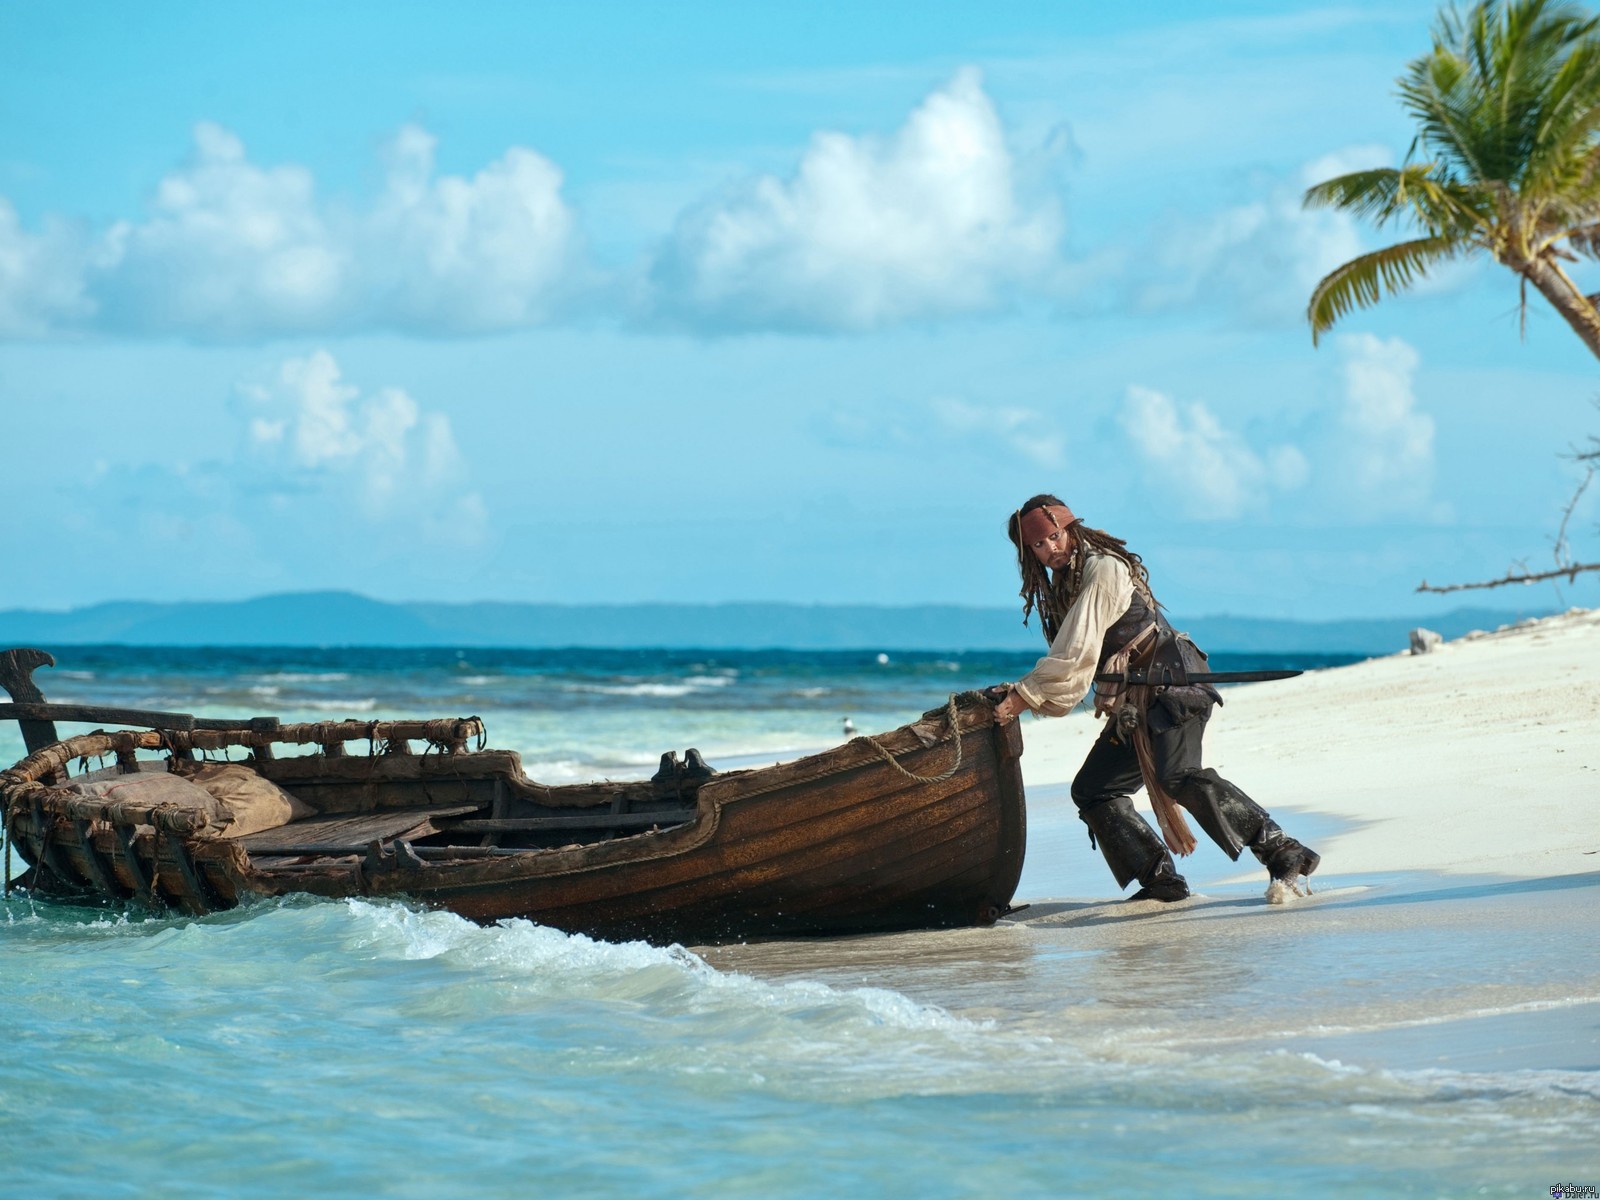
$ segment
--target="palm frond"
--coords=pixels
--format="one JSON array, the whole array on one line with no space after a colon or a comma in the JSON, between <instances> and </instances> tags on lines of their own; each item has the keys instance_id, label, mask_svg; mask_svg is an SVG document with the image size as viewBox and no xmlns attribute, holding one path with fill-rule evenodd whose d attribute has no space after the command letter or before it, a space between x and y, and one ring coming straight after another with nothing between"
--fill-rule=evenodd
<instances>
[{"instance_id":1,"label":"palm frond","mask_svg":"<svg viewBox=\"0 0 1600 1200\"><path fill-rule=\"evenodd\" d=\"M1530 167L1537 167L1538 151L1559 139L1568 122L1591 106L1600 79L1586 57L1596 44L1597 20L1572 4L1541 0L1485 1L1465 14L1447 14L1436 26L1433 51L1411 63L1398 85L1403 103L1419 123L1421 141L1448 167L1448 173L1481 182L1520 182Z\"/></svg>"},{"instance_id":2,"label":"palm frond","mask_svg":"<svg viewBox=\"0 0 1600 1200\"><path fill-rule=\"evenodd\" d=\"M1476 181L1493 177L1473 113L1479 107L1471 94L1475 80L1468 62L1449 51L1438 47L1433 53L1412 63L1409 73L1397 82L1402 104L1418 123L1418 140L1441 163L1446 174Z\"/></svg>"},{"instance_id":3,"label":"palm frond","mask_svg":"<svg viewBox=\"0 0 1600 1200\"><path fill-rule=\"evenodd\" d=\"M1435 163L1413 163L1401 168L1380 168L1350 173L1313 185L1303 196L1305 206L1335 208L1371 220L1380 227L1405 215L1433 234L1467 237L1481 230L1492 220L1493 200L1480 189L1439 178Z\"/></svg>"},{"instance_id":4,"label":"palm frond","mask_svg":"<svg viewBox=\"0 0 1600 1200\"><path fill-rule=\"evenodd\" d=\"M1573 251L1591 259L1600 259L1600 221L1570 230L1564 237Z\"/></svg>"},{"instance_id":5,"label":"palm frond","mask_svg":"<svg viewBox=\"0 0 1600 1200\"><path fill-rule=\"evenodd\" d=\"M1304 193L1303 204L1309 208L1333 208L1371 219L1381 225L1392 218L1398 210L1406 173L1419 171L1417 167L1396 168L1377 168L1349 173L1315 184Z\"/></svg>"},{"instance_id":6,"label":"palm frond","mask_svg":"<svg viewBox=\"0 0 1600 1200\"><path fill-rule=\"evenodd\" d=\"M1592 37L1574 49L1551 81L1550 93L1528 151L1522 182L1523 190L1536 197L1558 195L1593 173L1593 155L1600 142L1600 40Z\"/></svg>"},{"instance_id":7,"label":"palm frond","mask_svg":"<svg viewBox=\"0 0 1600 1200\"><path fill-rule=\"evenodd\" d=\"M1323 278L1313 291L1307 311L1314 343L1341 318L1356 309L1374 306L1385 294L1392 294L1405 290L1431 266L1457 256L1471 248L1473 244L1457 237L1442 234L1400 243L1356 258L1340 266Z\"/></svg>"}]
</instances>

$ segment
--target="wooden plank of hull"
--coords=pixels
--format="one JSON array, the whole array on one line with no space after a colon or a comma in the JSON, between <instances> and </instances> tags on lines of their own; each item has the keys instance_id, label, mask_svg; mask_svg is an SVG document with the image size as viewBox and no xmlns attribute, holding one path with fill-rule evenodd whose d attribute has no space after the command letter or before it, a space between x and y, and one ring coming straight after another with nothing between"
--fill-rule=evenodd
<instances>
[{"instance_id":1,"label":"wooden plank of hull","mask_svg":"<svg viewBox=\"0 0 1600 1200\"><path fill-rule=\"evenodd\" d=\"M832 862L809 869L803 881L809 886L785 889L795 893L785 898L782 909L789 915L844 911L852 907L866 908L895 896L940 891L955 878L980 869L985 880L992 877L995 848L992 815L975 806L944 821L915 844L899 843L893 855L871 848L853 856L851 863ZM953 894L949 906L976 921L985 895Z\"/></svg>"},{"instance_id":2,"label":"wooden plank of hull","mask_svg":"<svg viewBox=\"0 0 1600 1200\"><path fill-rule=\"evenodd\" d=\"M708 896L704 888L670 889L651 895L622 898L613 903L562 908L535 914L541 923L607 937L635 937L676 940L713 941L752 936L984 924L1000 914L991 891L997 867L993 856L994 832L986 814L974 809L964 819L950 822L940 840L924 844L869 873L859 868L849 877L825 882L818 871L801 870L783 879L762 884L748 884L734 876L724 878L725 887ZM874 847L862 856L881 864L882 851Z\"/></svg>"},{"instance_id":3,"label":"wooden plank of hull","mask_svg":"<svg viewBox=\"0 0 1600 1200\"><path fill-rule=\"evenodd\" d=\"M968 786L948 792L935 792L931 787L914 802L904 799L887 822L866 806L797 823L796 836L776 840L779 835L769 835L760 842L772 841L780 849L759 860L745 858L746 842L735 843L721 856L726 870L745 887L792 880L803 871L812 886L828 885L835 879L858 878L897 853L913 851L922 844L937 839L950 823L969 816L993 825L992 796L984 789Z\"/></svg>"}]
</instances>

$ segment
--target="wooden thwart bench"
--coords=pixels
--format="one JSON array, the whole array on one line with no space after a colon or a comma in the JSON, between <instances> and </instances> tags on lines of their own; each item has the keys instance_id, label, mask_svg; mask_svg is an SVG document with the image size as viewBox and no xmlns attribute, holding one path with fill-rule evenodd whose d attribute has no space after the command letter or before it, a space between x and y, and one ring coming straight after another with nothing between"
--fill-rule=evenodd
<instances>
[{"instance_id":1,"label":"wooden thwart bench","mask_svg":"<svg viewBox=\"0 0 1600 1200\"><path fill-rule=\"evenodd\" d=\"M251 855L294 855L363 853L373 841L421 838L440 831L433 821L479 811L479 805L456 806L334 815L305 819L237 839Z\"/></svg>"}]
</instances>

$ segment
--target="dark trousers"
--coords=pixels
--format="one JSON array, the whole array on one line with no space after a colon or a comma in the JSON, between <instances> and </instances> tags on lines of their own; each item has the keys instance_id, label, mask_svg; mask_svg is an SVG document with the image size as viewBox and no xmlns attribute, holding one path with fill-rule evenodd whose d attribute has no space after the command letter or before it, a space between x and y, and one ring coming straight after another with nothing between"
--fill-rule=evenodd
<instances>
[{"instance_id":1,"label":"dark trousers","mask_svg":"<svg viewBox=\"0 0 1600 1200\"><path fill-rule=\"evenodd\" d=\"M1119 742L1112 738L1113 726L1107 722L1072 783L1071 794L1078 809L1083 812L1118 797L1130 796L1143 785L1137 754L1131 740ZM1152 758L1158 779L1171 794L1183 777L1201 768L1203 733L1210 714L1207 710L1164 730L1151 732Z\"/></svg>"}]
</instances>

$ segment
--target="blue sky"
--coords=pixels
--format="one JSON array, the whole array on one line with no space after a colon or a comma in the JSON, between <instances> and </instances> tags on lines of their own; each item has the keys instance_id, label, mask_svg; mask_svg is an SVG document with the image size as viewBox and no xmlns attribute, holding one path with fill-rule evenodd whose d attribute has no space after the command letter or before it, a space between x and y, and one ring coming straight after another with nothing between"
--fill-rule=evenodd
<instances>
[{"instance_id":1,"label":"blue sky","mask_svg":"<svg viewBox=\"0 0 1600 1200\"><path fill-rule=\"evenodd\" d=\"M1400 161L1411 139L1392 81L1428 44L1431 4L1237 4L523 5L10 4L0 9L0 410L7 446L0 607L60 607L113 599L235 598L288 589L347 588L394 600L939 602L1008 605L1016 586L1002 521L1022 497L1050 489L1143 552L1173 613L1319 617L1438 612L1458 599L1415 596L1414 586L1542 567L1577 474L1561 456L1598 430L1594 359L1536 297L1520 337L1515 280L1493 264L1466 265L1346 323L1314 349L1302 316L1309 289L1326 269L1381 242L1371 229L1297 203L1307 183L1352 168ZM1478 594L1497 606L1595 603L1590 585ZM1593 494L1575 522L1579 553L1595 548Z\"/></svg>"}]
</instances>

